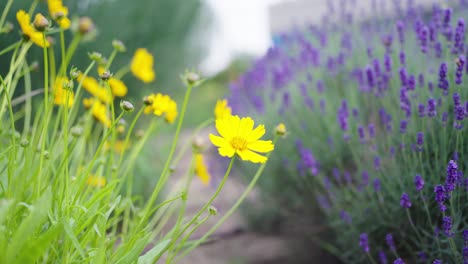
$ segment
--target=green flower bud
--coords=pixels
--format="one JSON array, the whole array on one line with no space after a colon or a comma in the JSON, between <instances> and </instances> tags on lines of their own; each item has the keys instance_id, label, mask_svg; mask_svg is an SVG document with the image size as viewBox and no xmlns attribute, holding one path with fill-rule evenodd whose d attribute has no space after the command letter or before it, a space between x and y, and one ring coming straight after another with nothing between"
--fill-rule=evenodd
<instances>
[{"instance_id":1,"label":"green flower bud","mask_svg":"<svg viewBox=\"0 0 468 264\"><path fill-rule=\"evenodd\" d=\"M75 137L80 137L83 133L83 128L80 126L75 126L73 127L72 127L70 131L72 136Z\"/></svg>"},{"instance_id":2,"label":"green flower bud","mask_svg":"<svg viewBox=\"0 0 468 264\"><path fill-rule=\"evenodd\" d=\"M134 105L129 102L125 100L123 100L120 102L120 106L123 111L128 112L133 112L134 110Z\"/></svg>"},{"instance_id":3,"label":"green flower bud","mask_svg":"<svg viewBox=\"0 0 468 264\"><path fill-rule=\"evenodd\" d=\"M213 206L211 204L208 209L209 214L212 215L217 215L218 213L217 209Z\"/></svg>"},{"instance_id":4,"label":"green flower bud","mask_svg":"<svg viewBox=\"0 0 468 264\"><path fill-rule=\"evenodd\" d=\"M126 50L126 48L122 41L118 40L113 40L112 42L112 46L115 47L113 48L119 52L125 52Z\"/></svg>"}]
</instances>

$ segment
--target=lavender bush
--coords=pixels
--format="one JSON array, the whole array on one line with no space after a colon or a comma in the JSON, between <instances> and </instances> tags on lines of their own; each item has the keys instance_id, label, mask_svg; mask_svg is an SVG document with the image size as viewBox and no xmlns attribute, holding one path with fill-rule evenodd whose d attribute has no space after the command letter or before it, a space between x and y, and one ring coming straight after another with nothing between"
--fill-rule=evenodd
<instances>
[{"instance_id":1,"label":"lavender bush","mask_svg":"<svg viewBox=\"0 0 468 264\"><path fill-rule=\"evenodd\" d=\"M448 5L418 6L411 1L393 1L392 6L384 6L382 1L373 5L371 12L380 16L364 21L353 22L353 1L339 1L339 8L331 8L321 25L291 31L277 37L275 46L236 82L231 85L230 103L235 113L255 113L263 117L265 123L273 125L281 117L290 131L289 136L276 154L276 167L271 166L261 185L265 196L276 201L279 212L292 208L310 212L311 223L318 218L328 227L325 232L309 234L311 240L318 242L345 263L468 263L468 178L462 173L468 169L468 77L466 30L465 19L468 19L468 5L463 1L447 1ZM335 238L323 240L324 236L332 233ZM320 214L308 209L320 207Z\"/></svg>"}]
</instances>

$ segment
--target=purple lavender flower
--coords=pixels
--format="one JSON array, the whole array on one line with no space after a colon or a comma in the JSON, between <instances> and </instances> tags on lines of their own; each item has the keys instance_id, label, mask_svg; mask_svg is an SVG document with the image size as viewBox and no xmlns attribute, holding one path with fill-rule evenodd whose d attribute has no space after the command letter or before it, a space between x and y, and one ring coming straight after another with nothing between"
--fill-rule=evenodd
<instances>
[{"instance_id":1,"label":"purple lavender flower","mask_svg":"<svg viewBox=\"0 0 468 264\"><path fill-rule=\"evenodd\" d=\"M468 243L468 229L465 229L463 232L463 238L465 243Z\"/></svg>"},{"instance_id":2,"label":"purple lavender flower","mask_svg":"<svg viewBox=\"0 0 468 264\"><path fill-rule=\"evenodd\" d=\"M442 56L442 46L441 41L440 43L439 41L435 43L434 46L435 53L437 58L441 58Z\"/></svg>"},{"instance_id":3,"label":"purple lavender flower","mask_svg":"<svg viewBox=\"0 0 468 264\"><path fill-rule=\"evenodd\" d=\"M445 200L448 198L444 187L443 185L437 185L434 187L435 199L438 204L441 211L445 211L446 210L446 206L444 204Z\"/></svg>"},{"instance_id":4,"label":"purple lavender flower","mask_svg":"<svg viewBox=\"0 0 468 264\"><path fill-rule=\"evenodd\" d=\"M385 238L386 242L389 247L391 251L396 251L396 247L394 242L392 234L388 233Z\"/></svg>"},{"instance_id":5,"label":"purple lavender flower","mask_svg":"<svg viewBox=\"0 0 468 264\"><path fill-rule=\"evenodd\" d=\"M405 263L401 258L397 258L393 263L394 264L405 264Z\"/></svg>"},{"instance_id":6,"label":"purple lavender flower","mask_svg":"<svg viewBox=\"0 0 468 264\"><path fill-rule=\"evenodd\" d=\"M417 255L418 255L420 261L424 263L426 263L428 260L427 254L423 251L419 251Z\"/></svg>"},{"instance_id":7,"label":"purple lavender flower","mask_svg":"<svg viewBox=\"0 0 468 264\"><path fill-rule=\"evenodd\" d=\"M401 51L399 55L400 63L403 67L404 66L406 65L406 56L404 52L405 51Z\"/></svg>"},{"instance_id":8,"label":"purple lavender flower","mask_svg":"<svg viewBox=\"0 0 468 264\"><path fill-rule=\"evenodd\" d=\"M436 106L436 100L431 98L429 99L428 100L428 116L431 117L435 117L437 115Z\"/></svg>"},{"instance_id":9,"label":"purple lavender flower","mask_svg":"<svg viewBox=\"0 0 468 264\"><path fill-rule=\"evenodd\" d=\"M455 106L457 106L461 104L460 101L460 95L456 92L454 92L453 95L453 101Z\"/></svg>"},{"instance_id":10,"label":"purple lavender flower","mask_svg":"<svg viewBox=\"0 0 468 264\"><path fill-rule=\"evenodd\" d=\"M348 224L351 224L352 223L352 219L350 215L344 210L341 210L340 212L340 216L343 221Z\"/></svg>"},{"instance_id":11,"label":"purple lavender flower","mask_svg":"<svg viewBox=\"0 0 468 264\"><path fill-rule=\"evenodd\" d=\"M376 192L380 192L381 188L380 178L379 180L379 178L375 178L373 182L374 191Z\"/></svg>"},{"instance_id":12,"label":"purple lavender flower","mask_svg":"<svg viewBox=\"0 0 468 264\"><path fill-rule=\"evenodd\" d=\"M442 229L443 229L445 234L450 237L451 236L453 236L453 234L451 230L452 228L452 218L449 216L444 216L443 219L442 225Z\"/></svg>"},{"instance_id":13,"label":"purple lavender flower","mask_svg":"<svg viewBox=\"0 0 468 264\"><path fill-rule=\"evenodd\" d=\"M369 253L370 250L368 242L368 237L367 233L362 233L360 234L359 245L363 248L364 252Z\"/></svg>"},{"instance_id":14,"label":"purple lavender flower","mask_svg":"<svg viewBox=\"0 0 468 264\"><path fill-rule=\"evenodd\" d=\"M407 89L410 90L415 90L416 83L415 78L415 76L414 75L410 75L408 78L407 83Z\"/></svg>"},{"instance_id":15,"label":"purple lavender flower","mask_svg":"<svg viewBox=\"0 0 468 264\"><path fill-rule=\"evenodd\" d=\"M408 121L404 119L400 121L400 133L402 134L406 133L407 125L408 125Z\"/></svg>"},{"instance_id":16,"label":"purple lavender flower","mask_svg":"<svg viewBox=\"0 0 468 264\"><path fill-rule=\"evenodd\" d=\"M441 64L439 70L439 82L438 87L443 90L443 94L446 95L448 94L449 83L447 79L447 75L448 67L446 63L444 62L442 63Z\"/></svg>"},{"instance_id":17,"label":"purple lavender flower","mask_svg":"<svg viewBox=\"0 0 468 264\"><path fill-rule=\"evenodd\" d=\"M463 125L461 121L463 121L465 116L465 109L463 106L459 105L457 107L456 105L454 110L455 114L455 120L454 127L457 129L462 129L463 127Z\"/></svg>"},{"instance_id":18,"label":"purple lavender flower","mask_svg":"<svg viewBox=\"0 0 468 264\"><path fill-rule=\"evenodd\" d=\"M317 84L317 90L319 94L324 93L322 92L326 89L325 88L324 84L322 80L318 80L316 86Z\"/></svg>"},{"instance_id":19,"label":"purple lavender flower","mask_svg":"<svg viewBox=\"0 0 468 264\"><path fill-rule=\"evenodd\" d=\"M361 188L364 187L366 187L369 183L369 175L367 171L363 171L362 174L362 179Z\"/></svg>"},{"instance_id":20,"label":"purple lavender flower","mask_svg":"<svg viewBox=\"0 0 468 264\"><path fill-rule=\"evenodd\" d=\"M410 208L412 205L411 200L410 202L409 195L407 193L403 193L401 196L400 201L400 206L406 209Z\"/></svg>"},{"instance_id":21,"label":"purple lavender flower","mask_svg":"<svg viewBox=\"0 0 468 264\"><path fill-rule=\"evenodd\" d=\"M434 85L433 82L429 81L428 84L428 90L432 93L434 89Z\"/></svg>"},{"instance_id":22,"label":"purple lavender flower","mask_svg":"<svg viewBox=\"0 0 468 264\"><path fill-rule=\"evenodd\" d=\"M351 174L347 171L345 171L343 175L347 184L351 184L352 182Z\"/></svg>"},{"instance_id":23,"label":"purple lavender flower","mask_svg":"<svg viewBox=\"0 0 468 264\"><path fill-rule=\"evenodd\" d=\"M379 256L380 264L388 264L388 260L386 255L384 251L382 250L379 251Z\"/></svg>"},{"instance_id":24,"label":"purple lavender flower","mask_svg":"<svg viewBox=\"0 0 468 264\"><path fill-rule=\"evenodd\" d=\"M332 173L333 171L333 176L338 183L341 179L340 178L340 172L338 168L333 168Z\"/></svg>"},{"instance_id":25,"label":"purple lavender flower","mask_svg":"<svg viewBox=\"0 0 468 264\"><path fill-rule=\"evenodd\" d=\"M414 179L414 181L416 188L417 191L421 191L424 187L424 183L425 183L422 177L420 176L422 175L416 175Z\"/></svg>"},{"instance_id":26,"label":"purple lavender flower","mask_svg":"<svg viewBox=\"0 0 468 264\"><path fill-rule=\"evenodd\" d=\"M468 264L468 246L466 246L463 248L463 252L462 253L464 261L463 264Z\"/></svg>"},{"instance_id":27,"label":"purple lavender flower","mask_svg":"<svg viewBox=\"0 0 468 264\"><path fill-rule=\"evenodd\" d=\"M404 43L404 30L405 26L403 22L401 21L397 21L396 26L398 34L398 38L401 45L402 44Z\"/></svg>"},{"instance_id":28,"label":"purple lavender flower","mask_svg":"<svg viewBox=\"0 0 468 264\"><path fill-rule=\"evenodd\" d=\"M443 112L442 115L442 123L445 128L448 118L448 114L447 112Z\"/></svg>"},{"instance_id":29,"label":"purple lavender flower","mask_svg":"<svg viewBox=\"0 0 468 264\"><path fill-rule=\"evenodd\" d=\"M352 114L354 118L358 118L359 114L359 110L357 108L353 108L352 110Z\"/></svg>"},{"instance_id":30,"label":"purple lavender flower","mask_svg":"<svg viewBox=\"0 0 468 264\"><path fill-rule=\"evenodd\" d=\"M454 44L452 52L455 54L464 52L464 48L465 30L465 22L463 18L459 18L456 29L455 28Z\"/></svg>"},{"instance_id":31,"label":"purple lavender flower","mask_svg":"<svg viewBox=\"0 0 468 264\"><path fill-rule=\"evenodd\" d=\"M421 30L419 32L419 37L421 48L422 53L427 53L428 47L428 41L429 29L425 26L423 26Z\"/></svg>"},{"instance_id":32,"label":"purple lavender flower","mask_svg":"<svg viewBox=\"0 0 468 264\"><path fill-rule=\"evenodd\" d=\"M442 264L442 261L438 259L435 259L432 264Z\"/></svg>"},{"instance_id":33,"label":"purple lavender flower","mask_svg":"<svg viewBox=\"0 0 468 264\"><path fill-rule=\"evenodd\" d=\"M446 169L447 174L446 179L445 188L447 191L448 192L452 192L455 188L456 185L458 181L458 166L456 162L452 160L450 160L448 165L447 166L447 171Z\"/></svg>"},{"instance_id":34,"label":"purple lavender flower","mask_svg":"<svg viewBox=\"0 0 468 264\"><path fill-rule=\"evenodd\" d=\"M420 88L424 87L425 83L424 75L421 73L418 75L418 83L419 87L422 87Z\"/></svg>"},{"instance_id":35,"label":"purple lavender flower","mask_svg":"<svg viewBox=\"0 0 468 264\"><path fill-rule=\"evenodd\" d=\"M424 141L424 136L423 132L418 132L417 135L417 145L419 149L423 149L422 148Z\"/></svg>"},{"instance_id":36,"label":"purple lavender flower","mask_svg":"<svg viewBox=\"0 0 468 264\"><path fill-rule=\"evenodd\" d=\"M419 117L421 117L421 118L425 116L425 104L420 103L418 106L418 109Z\"/></svg>"},{"instance_id":37,"label":"purple lavender flower","mask_svg":"<svg viewBox=\"0 0 468 264\"><path fill-rule=\"evenodd\" d=\"M401 84L404 87L406 87L407 83L408 75L405 68L403 67L404 68L400 68L399 73Z\"/></svg>"},{"instance_id":38,"label":"purple lavender flower","mask_svg":"<svg viewBox=\"0 0 468 264\"><path fill-rule=\"evenodd\" d=\"M381 165L380 161L380 157L379 156L375 156L374 159L374 167L376 170L380 170L380 163Z\"/></svg>"},{"instance_id":39,"label":"purple lavender flower","mask_svg":"<svg viewBox=\"0 0 468 264\"><path fill-rule=\"evenodd\" d=\"M370 66L367 66L365 70L366 74L367 80L368 89L371 90L372 90L372 89L375 85L374 77L372 69Z\"/></svg>"},{"instance_id":40,"label":"purple lavender flower","mask_svg":"<svg viewBox=\"0 0 468 264\"><path fill-rule=\"evenodd\" d=\"M360 124L358 127L358 132L359 138L362 144L363 143L365 142L365 133L364 129Z\"/></svg>"},{"instance_id":41,"label":"purple lavender flower","mask_svg":"<svg viewBox=\"0 0 468 264\"><path fill-rule=\"evenodd\" d=\"M368 126L369 137L372 138L376 137L375 136L375 127L373 123L370 123Z\"/></svg>"},{"instance_id":42,"label":"purple lavender flower","mask_svg":"<svg viewBox=\"0 0 468 264\"><path fill-rule=\"evenodd\" d=\"M386 54L384 56L384 66L387 73L391 72L392 70L392 59L390 55Z\"/></svg>"},{"instance_id":43,"label":"purple lavender flower","mask_svg":"<svg viewBox=\"0 0 468 264\"><path fill-rule=\"evenodd\" d=\"M448 8L444 10L444 14L442 27L445 29L449 28L450 26L451 19L452 13L452 9Z\"/></svg>"}]
</instances>

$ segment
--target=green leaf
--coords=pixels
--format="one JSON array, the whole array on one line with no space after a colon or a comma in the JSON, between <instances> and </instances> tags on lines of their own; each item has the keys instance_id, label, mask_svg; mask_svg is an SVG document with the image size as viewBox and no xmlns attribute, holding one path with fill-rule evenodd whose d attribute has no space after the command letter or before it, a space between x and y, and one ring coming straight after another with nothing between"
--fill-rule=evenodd
<instances>
[{"instance_id":1,"label":"green leaf","mask_svg":"<svg viewBox=\"0 0 468 264\"><path fill-rule=\"evenodd\" d=\"M72 242L75 247L78 251L82 258L86 258L86 254L84 250L80 244L72 229L70 225L66 219L62 219L64 220L62 222L64 227L65 233Z\"/></svg>"},{"instance_id":2,"label":"green leaf","mask_svg":"<svg viewBox=\"0 0 468 264\"><path fill-rule=\"evenodd\" d=\"M169 244L171 240L172 239L167 239L162 241L155 246L143 256L139 257L138 262L138 264L149 264L153 263L154 258L160 254Z\"/></svg>"},{"instance_id":3,"label":"green leaf","mask_svg":"<svg viewBox=\"0 0 468 264\"><path fill-rule=\"evenodd\" d=\"M34 239L34 235L39 226L43 225L45 220L47 219L47 214L51 204L52 194L51 190L46 190L43 195L36 202L31 209L29 214L21 223L12 236L11 242L9 244L7 250L6 255L4 259L5 263L13 263L19 254L24 251L26 243L30 240Z\"/></svg>"},{"instance_id":4,"label":"green leaf","mask_svg":"<svg viewBox=\"0 0 468 264\"><path fill-rule=\"evenodd\" d=\"M26 263L35 263L41 257L46 255L46 252L55 239L59 237L63 230L63 226L59 223L54 225L36 239L33 240L29 240L28 244L25 248L24 252L28 253L20 254L15 263L21 264Z\"/></svg>"},{"instance_id":5,"label":"green leaf","mask_svg":"<svg viewBox=\"0 0 468 264\"><path fill-rule=\"evenodd\" d=\"M127 253L126 253L116 261L111 261L111 263L121 264L134 263L138 258L148 243L151 234L149 231L148 233L139 239L130 247L129 248L130 243L127 244L122 246L124 247L119 250L128 251Z\"/></svg>"}]
</instances>

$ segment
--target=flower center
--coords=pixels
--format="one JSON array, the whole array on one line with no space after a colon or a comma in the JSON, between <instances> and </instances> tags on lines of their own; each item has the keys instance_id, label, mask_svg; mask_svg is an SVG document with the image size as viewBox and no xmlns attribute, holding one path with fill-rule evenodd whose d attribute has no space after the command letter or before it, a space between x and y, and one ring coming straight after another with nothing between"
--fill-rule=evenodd
<instances>
[{"instance_id":1,"label":"flower center","mask_svg":"<svg viewBox=\"0 0 468 264\"><path fill-rule=\"evenodd\" d=\"M232 147L237 150L243 150L247 149L247 142L244 138L238 137L234 137L230 142Z\"/></svg>"}]
</instances>

